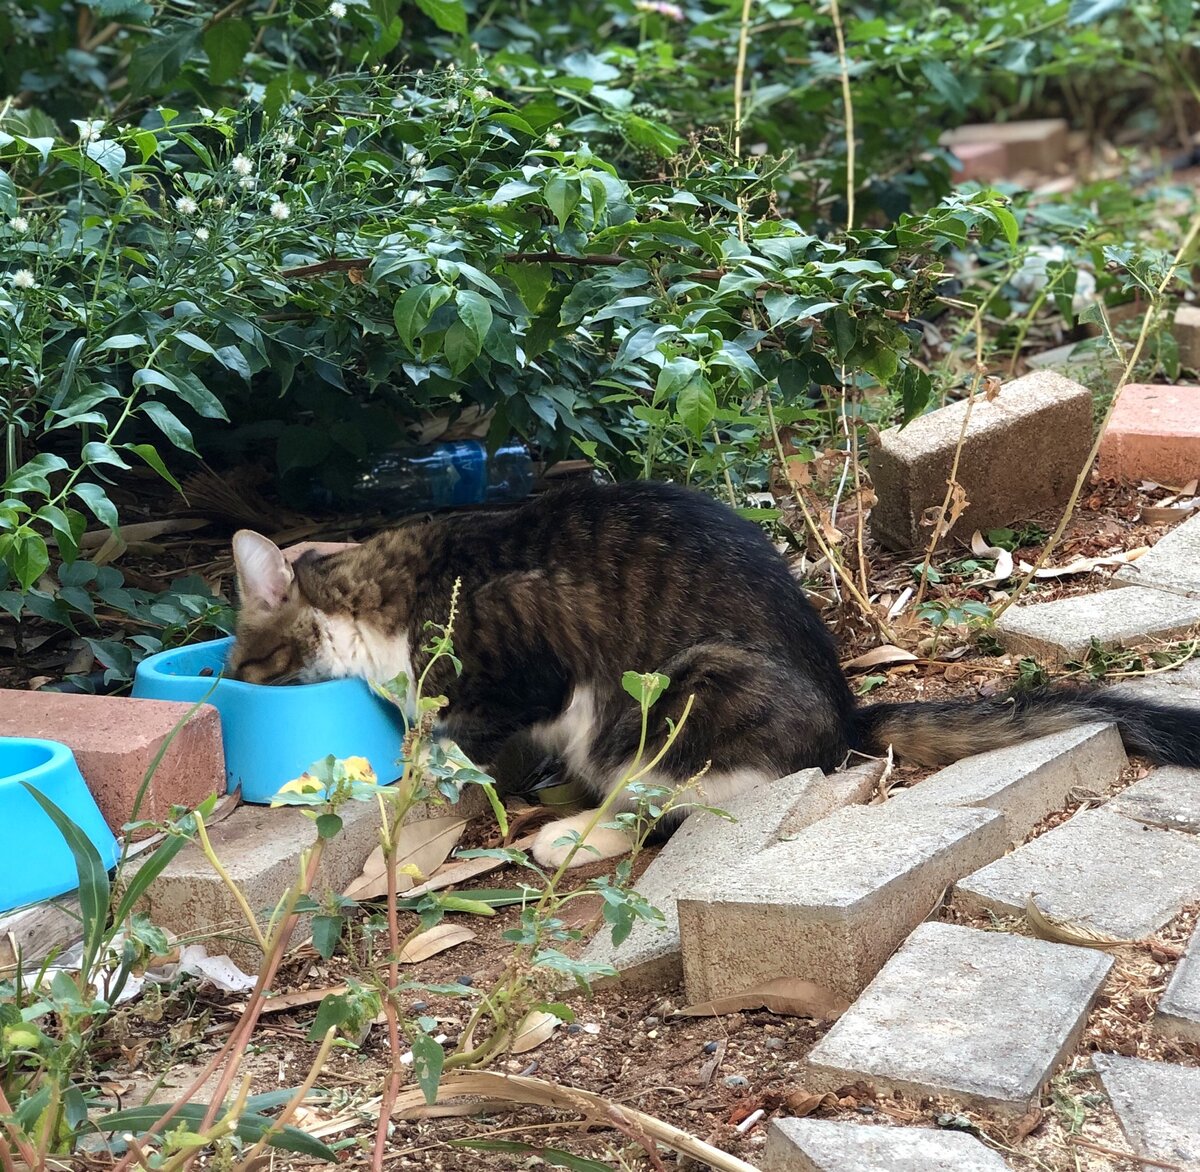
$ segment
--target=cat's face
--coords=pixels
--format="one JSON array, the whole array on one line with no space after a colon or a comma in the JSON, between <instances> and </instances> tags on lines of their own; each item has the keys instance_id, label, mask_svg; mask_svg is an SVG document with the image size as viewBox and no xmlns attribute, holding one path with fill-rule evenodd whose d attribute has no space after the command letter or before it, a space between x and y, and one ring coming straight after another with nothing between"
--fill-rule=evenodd
<instances>
[{"instance_id":1,"label":"cat's face","mask_svg":"<svg viewBox=\"0 0 1200 1172\"><path fill-rule=\"evenodd\" d=\"M235 641L226 662L225 673L230 678L257 684L312 682L337 675L324 660L323 616L305 599L296 582L294 570L271 540L244 529L234 536L233 547L240 605Z\"/></svg>"}]
</instances>

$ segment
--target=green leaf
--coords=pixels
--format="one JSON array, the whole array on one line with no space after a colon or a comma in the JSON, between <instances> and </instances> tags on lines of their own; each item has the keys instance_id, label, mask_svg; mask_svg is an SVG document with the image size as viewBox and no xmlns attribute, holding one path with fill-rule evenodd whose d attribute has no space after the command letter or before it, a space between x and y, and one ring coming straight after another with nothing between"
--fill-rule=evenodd
<instances>
[{"instance_id":1,"label":"green leaf","mask_svg":"<svg viewBox=\"0 0 1200 1172\"><path fill-rule=\"evenodd\" d=\"M114 1113L95 1120L95 1126L99 1131L142 1134L156 1123L173 1104L152 1104ZM331 1162L338 1162L338 1153L317 1139L298 1129L286 1126L267 1140L269 1146ZM239 1117L236 1133L244 1143L253 1144L269 1133L275 1125L268 1116L248 1111ZM184 1103L176 1109L171 1128L181 1124L190 1131L196 1131L200 1126L208 1109L207 1104ZM286 1092L288 1099L295 1092Z\"/></svg>"},{"instance_id":2,"label":"green leaf","mask_svg":"<svg viewBox=\"0 0 1200 1172\"><path fill-rule=\"evenodd\" d=\"M226 19L210 25L203 34L203 46L209 60L208 78L211 84L221 85L239 75L242 69L244 57L251 44L253 35L249 24L241 20Z\"/></svg>"},{"instance_id":3,"label":"green leaf","mask_svg":"<svg viewBox=\"0 0 1200 1172\"><path fill-rule=\"evenodd\" d=\"M68 465L64 459L52 453L39 453L16 470L10 478L4 482L3 488L6 496L31 491L50 494L50 487L47 477L52 473L66 469Z\"/></svg>"},{"instance_id":4,"label":"green leaf","mask_svg":"<svg viewBox=\"0 0 1200 1172\"><path fill-rule=\"evenodd\" d=\"M80 972L91 973L103 943L109 913L110 885L107 869L96 848L80 827L75 824L56 804L27 782L21 782L24 787L43 809L65 840L74 858L78 879L78 895L83 931L83 953Z\"/></svg>"},{"instance_id":5,"label":"green leaf","mask_svg":"<svg viewBox=\"0 0 1200 1172\"><path fill-rule=\"evenodd\" d=\"M131 96L141 96L161 85L168 79L174 80L188 58L194 53L201 36L201 24L179 23L168 27L135 49L130 59L127 74Z\"/></svg>"},{"instance_id":6,"label":"green leaf","mask_svg":"<svg viewBox=\"0 0 1200 1172\"><path fill-rule=\"evenodd\" d=\"M331 958L340 939L344 922L341 915L318 915L313 918L312 925L312 938L313 946L322 957L327 960Z\"/></svg>"},{"instance_id":7,"label":"green leaf","mask_svg":"<svg viewBox=\"0 0 1200 1172\"><path fill-rule=\"evenodd\" d=\"M325 813L317 817L316 826L319 837L323 839L332 839L343 829L343 821L337 814Z\"/></svg>"},{"instance_id":8,"label":"green leaf","mask_svg":"<svg viewBox=\"0 0 1200 1172\"><path fill-rule=\"evenodd\" d=\"M715 417L717 409L716 397L712 387L702 374L698 374L678 394L676 405L676 412L680 420L697 439L702 436Z\"/></svg>"},{"instance_id":9,"label":"green leaf","mask_svg":"<svg viewBox=\"0 0 1200 1172\"><path fill-rule=\"evenodd\" d=\"M114 349L122 350L143 347L147 346L147 341L143 336L135 334L121 334L106 339L100 343L97 348L101 350Z\"/></svg>"},{"instance_id":10,"label":"green leaf","mask_svg":"<svg viewBox=\"0 0 1200 1172\"><path fill-rule=\"evenodd\" d=\"M69 562L74 560L78 552L78 542L84 528L85 523L83 515L73 510L66 511L52 504L45 504L36 512L36 517L49 525L56 535L59 549L64 559Z\"/></svg>"},{"instance_id":11,"label":"green leaf","mask_svg":"<svg viewBox=\"0 0 1200 1172\"><path fill-rule=\"evenodd\" d=\"M465 33L467 28L466 12L460 0L417 0L418 7L443 31L458 34Z\"/></svg>"},{"instance_id":12,"label":"green leaf","mask_svg":"<svg viewBox=\"0 0 1200 1172\"><path fill-rule=\"evenodd\" d=\"M182 488L166 466L155 448L149 444L126 444L124 448L135 453L141 458L175 489L182 494Z\"/></svg>"},{"instance_id":13,"label":"green leaf","mask_svg":"<svg viewBox=\"0 0 1200 1172\"><path fill-rule=\"evenodd\" d=\"M84 482L73 486L73 492L88 508L100 523L115 531L119 528L118 510L108 497L104 488L96 483Z\"/></svg>"},{"instance_id":14,"label":"green leaf","mask_svg":"<svg viewBox=\"0 0 1200 1172\"><path fill-rule=\"evenodd\" d=\"M1078 25L1098 22L1105 17L1123 10L1128 6L1129 0L1072 0L1068 16L1068 24Z\"/></svg>"},{"instance_id":15,"label":"green leaf","mask_svg":"<svg viewBox=\"0 0 1200 1172\"><path fill-rule=\"evenodd\" d=\"M437 1094L445 1056L441 1044L435 1041L429 1034L420 1033L412 1042L414 1075L428 1103L433 1104L437 1099Z\"/></svg>"},{"instance_id":16,"label":"green leaf","mask_svg":"<svg viewBox=\"0 0 1200 1172\"><path fill-rule=\"evenodd\" d=\"M43 537L30 527L22 525L14 533L0 536L0 550L3 554L3 559L16 578L23 591L29 591L48 568L50 563L46 542Z\"/></svg>"},{"instance_id":17,"label":"green leaf","mask_svg":"<svg viewBox=\"0 0 1200 1172\"><path fill-rule=\"evenodd\" d=\"M6 172L0 171L0 215L11 217L18 214L19 206L17 189L11 178Z\"/></svg>"},{"instance_id":18,"label":"green leaf","mask_svg":"<svg viewBox=\"0 0 1200 1172\"><path fill-rule=\"evenodd\" d=\"M393 318L397 333L408 349L415 352L415 340L428 324L434 312L449 299L453 291L446 285L418 285L405 290L396 301L393 310Z\"/></svg>"},{"instance_id":19,"label":"green leaf","mask_svg":"<svg viewBox=\"0 0 1200 1172\"><path fill-rule=\"evenodd\" d=\"M116 142L109 140L95 140L87 143L85 147L85 154L101 167L115 180L119 180L126 161L126 155L124 149Z\"/></svg>"},{"instance_id":20,"label":"green leaf","mask_svg":"<svg viewBox=\"0 0 1200 1172\"><path fill-rule=\"evenodd\" d=\"M444 342L444 351L452 373L456 376L466 369L478 356L482 347L482 340L475 335L474 331L459 319L446 332Z\"/></svg>"},{"instance_id":21,"label":"green leaf","mask_svg":"<svg viewBox=\"0 0 1200 1172\"><path fill-rule=\"evenodd\" d=\"M481 345L491 326L493 318L493 312L490 304L482 295L471 290L459 289L456 295L456 302L460 319Z\"/></svg>"},{"instance_id":22,"label":"green leaf","mask_svg":"<svg viewBox=\"0 0 1200 1172\"><path fill-rule=\"evenodd\" d=\"M81 451L81 460L85 465L100 464L106 464L125 469L129 468L128 464L110 444L100 441L92 441L84 445Z\"/></svg>"},{"instance_id":23,"label":"green leaf","mask_svg":"<svg viewBox=\"0 0 1200 1172\"><path fill-rule=\"evenodd\" d=\"M163 404L157 401L151 400L142 404L139 410L151 419L175 447L197 455L190 430Z\"/></svg>"},{"instance_id":24,"label":"green leaf","mask_svg":"<svg viewBox=\"0 0 1200 1172\"><path fill-rule=\"evenodd\" d=\"M622 677L622 688L640 704L650 708L670 685L669 677L661 673L641 673L627 670Z\"/></svg>"},{"instance_id":25,"label":"green leaf","mask_svg":"<svg viewBox=\"0 0 1200 1172\"><path fill-rule=\"evenodd\" d=\"M556 217L560 231L565 230L567 220L581 200L581 184L578 176L555 173L547 181L543 190L543 197L547 206Z\"/></svg>"}]
</instances>

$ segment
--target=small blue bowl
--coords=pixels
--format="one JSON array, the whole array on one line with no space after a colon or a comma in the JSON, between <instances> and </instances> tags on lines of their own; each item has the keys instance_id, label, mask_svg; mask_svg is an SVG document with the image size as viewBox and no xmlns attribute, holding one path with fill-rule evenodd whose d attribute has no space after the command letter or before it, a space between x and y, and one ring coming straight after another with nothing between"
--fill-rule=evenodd
<instances>
[{"instance_id":1,"label":"small blue bowl","mask_svg":"<svg viewBox=\"0 0 1200 1172\"><path fill-rule=\"evenodd\" d=\"M266 686L218 678L234 640L227 638L154 654L138 664L132 693L134 697L192 702L203 700L217 708L220 717L228 787L240 788L243 801L267 805L285 783L300 776L311 764L331 754L340 758L358 756L368 759L382 784L391 784L402 772L396 764L402 750L405 724L394 705L378 697L362 679L345 679L306 685Z\"/></svg>"},{"instance_id":2,"label":"small blue bowl","mask_svg":"<svg viewBox=\"0 0 1200 1172\"><path fill-rule=\"evenodd\" d=\"M118 842L108 827L84 781L71 750L62 743L39 738L0 738L0 912L68 893L78 887L78 875L72 852L57 826L21 782L29 784L66 814L85 834L97 850L106 869L114 868L120 853Z\"/></svg>"}]
</instances>

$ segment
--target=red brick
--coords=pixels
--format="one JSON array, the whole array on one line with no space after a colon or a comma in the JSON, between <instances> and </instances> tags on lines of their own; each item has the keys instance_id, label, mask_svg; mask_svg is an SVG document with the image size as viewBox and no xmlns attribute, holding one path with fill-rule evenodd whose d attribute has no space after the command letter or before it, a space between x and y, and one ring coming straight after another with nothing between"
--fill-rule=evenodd
<instances>
[{"instance_id":1,"label":"red brick","mask_svg":"<svg viewBox=\"0 0 1200 1172\"><path fill-rule=\"evenodd\" d=\"M193 706L180 702L33 691L0 690L0 736L38 737L63 742L72 749L82 773L112 831L120 835L122 825L132 820L135 800L148 768L176 725ZM165 819L172 804L194 807L211 794L225 791L225 770L218 712L205 704L188 719L167 749L153 776L137 815L141 819Z\"/></svg>"},{"instance_id":2,"label":"red brick","mask_svg":"<svg viewBox=\"0 0 1200 1172\"><path fill-rule=\"evenodd\" d=\"M958 143L953 146L952 151L960 165L952 171L957 182L975 181L990 184L1006 176L1008 168L1008 153L1004 143L980 141Z\"/></svg>"},{"instance_id":3,"label":"red brick","mask_svg":"<svg viewBox=\"0 0 1200 1172\"><path fill-rule=\"evenodd\" d=\"M1011 174L1027 170L1047 174L1053 174L1067 153L1067 123L1060 119L1048 119L1003 123L966 125L944 133L940 139L941 144L954 150L961 144L984 142L1002 145L1007 153L1007 171Z\"/></svg>"},{"instance_id":4,"label":"red brick","mask_svg":"<svg viewBox=\"0 0 1200 1172\"><path fill-rule=\"evenodd\" d=\"M1109 426L1103 437L1099 454L1099 471L1102 476L1129 482L1150 479L1166 485L1181 486L1200 475L1200 386L1178 386L1131 384L1123 390Z\"/></svg>"}]
</instances>

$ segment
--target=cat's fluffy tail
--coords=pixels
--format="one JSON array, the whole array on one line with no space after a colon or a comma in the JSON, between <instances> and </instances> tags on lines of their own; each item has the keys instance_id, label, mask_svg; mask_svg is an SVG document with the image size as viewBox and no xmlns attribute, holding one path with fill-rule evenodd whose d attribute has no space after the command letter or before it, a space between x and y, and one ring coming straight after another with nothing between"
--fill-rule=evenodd
<instances>
[{"instance_id":1,"label":"cat's fluffy tail","mask_svg":"<svg viewBox=\"0 0 1200 1172\"><path fill-rule=\"evenodd\" d=\"M1000 698L978 701L883 703L860 708L854 714L857 749L882 755L890 744L898 758L930 766L941 766L972 754L1009 746L1092 722L1115 722L1126 748L1160 763L1200 767L1200 707L1162 703L1111 690L1021 690Z\"/></svg>"}]
</instances>

